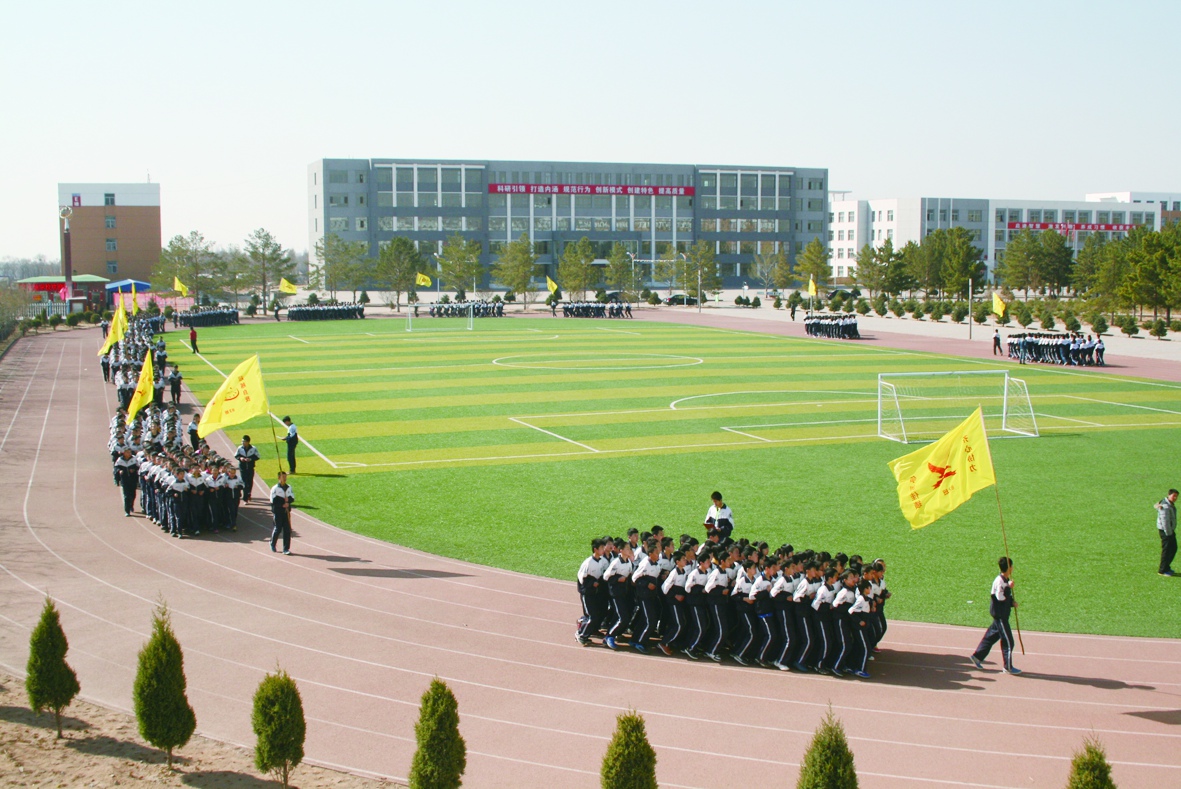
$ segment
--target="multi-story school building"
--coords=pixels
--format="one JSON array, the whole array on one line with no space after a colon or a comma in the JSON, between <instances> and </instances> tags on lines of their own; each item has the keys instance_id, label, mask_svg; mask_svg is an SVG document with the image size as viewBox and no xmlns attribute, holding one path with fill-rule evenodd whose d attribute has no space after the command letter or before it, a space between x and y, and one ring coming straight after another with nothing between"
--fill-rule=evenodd
<instances>
[{"instance_id":1,"label":"multi-story school building","mask_svg":"<svg viewBox=\"0 0 1181 789\"><path fill-rule=\"evenodd\" d=\"M527 235L544 268L537 281L553 275L565 246L587 236L595 245L597 258L603 263L614 243L622 243L633 257L644 282L653 283L654 261L683 252L700 240L713 244L726 287L740 286L751 279L754 254L785 250L792 260L810 240L828 238L827 168L516 161L394 159L321 159L309 165L307 174L309 247L315 267L315 246L329 233L368 244L371 257L394 236L410 237L425 256L439 251L444 240L455 234L481 242L485 266L491 264L502 245Z\"/></svg>"}]
</instances>

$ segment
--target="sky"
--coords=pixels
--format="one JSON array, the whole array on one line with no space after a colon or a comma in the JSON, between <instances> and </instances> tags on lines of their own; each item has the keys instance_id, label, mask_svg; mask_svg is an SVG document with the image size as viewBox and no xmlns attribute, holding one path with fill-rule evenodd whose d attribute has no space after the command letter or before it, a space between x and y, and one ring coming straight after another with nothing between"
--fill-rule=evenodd
<instances>
[{"instance_id":1,"label":"sky","mask_svg":"<svg viewBox=\"0 0 1181 789\"><path fill-rule=\"evenodd\" d=\"M298 252L307 247L306 166L318 158L509 159L828 167L831 187L859 198L925 196L1080 200L1087 191L1181 191L1175 37L1181 21L1181 2L1120 2L861 2L695 2L562 2L404 2L91 2L61 1L8 6L0 35L0 257L57 257L57 182L159 182L164 239L197 229L217 246L238 245L259 226Z\"/></svg>"}]
</instances>

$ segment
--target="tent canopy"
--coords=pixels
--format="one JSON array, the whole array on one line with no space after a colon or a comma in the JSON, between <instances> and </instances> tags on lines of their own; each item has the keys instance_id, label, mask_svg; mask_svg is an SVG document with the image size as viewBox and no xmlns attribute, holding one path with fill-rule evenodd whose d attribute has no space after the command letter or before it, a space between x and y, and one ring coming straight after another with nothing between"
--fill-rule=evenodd
<instances>
[{"instance_id":1,"label":"tent canopy","mask_svg":"<svg viewBox=\"0 0 1181 789\"><path fill-rule=\"evenodd\" d=\"M128 279L111 282L104 287L108 291L116 291L122 293L131 293L133 283L137 292L145 292L150 290L150 283Z\"/></svg>"}]
</instances>

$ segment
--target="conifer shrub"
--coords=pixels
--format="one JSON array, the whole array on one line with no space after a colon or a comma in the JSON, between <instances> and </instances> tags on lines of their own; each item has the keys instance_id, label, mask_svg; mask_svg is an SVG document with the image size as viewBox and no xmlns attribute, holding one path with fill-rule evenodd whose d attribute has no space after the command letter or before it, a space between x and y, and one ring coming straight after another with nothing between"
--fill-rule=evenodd
<instances>
[{"instance_id":1,"label":"conifer shrub","mask_svg":"<svg viewBox=\"0 0 1181 789\"><path fill-rule=\"evenodd\" d=\"M854 763L854 757L848 745L842 723L829 710L815 733L802 762L796 789L857 789L858 783Z\"/></svg>"},{"instance_id":2,"label":"conifer shrub","mask_svg":"<svg viewBox=\"0 0 1181 789\"><path fill-rule=\"evenodd\" d=\"M260 683L253 698L252 727L257 739L255 749L255 765L261 772L274 774L287 789L291 772L303 760L306 727L301 698L296 684L285 671L280 670L274 674L268 674Z\"/></svg>"},{"instance_id":3,"label":"conifer shrub","mask_svg":"<svg viewBox=\"0 0 1181 789\"><path fill-rule=\"evenodd\" d=\"M31 710L39 713L47 709L53 712L58 738L62 737L61 712L68 706L80 689L76 674L65 659L68 648L68 643L60 622L60 616L51 599L47 597L38 624L31 633L25 685Z\"/></svg>"},{"instance_id":4,"label":"conifer shrub","mask_svg":"<svg viewBox=\"0 0 1181 789\"><path fill-rule=\"evenodd\" d=\"M1075 753L1071 766L1071 770L1066 789L1117 789L1111 777L1111 768L1107 761L1105 751L1100 742L1094 738L1087 738L1084 742L1083 748Z\"/></svg>"},{"instance_id":5,"label":"conifer shrub","mask_svg":"<svg viewBox=\"0 0 1181 789\"><path fill-rule=\"evenodd\" d=\"M151 636L139 653L137 671L133 687L134 708L140 734L151 745L166 750L169 770L173 765L173 749L186 745L196 727L195 714L187 700L182 650L171 627L170 615L166 605L161 603L154 613Z\"/></svg>"},{"instance_id":6,"label":"conifer shrub","mask_svg":"<svg viewBox=\"0 0 1181 789\"><path fill-rule=\"evenodd\" d=\"M409 778L410 789L455 789L461 786L463 773L466 768L466 744L458 729L459 718L457 702L453 694L446 684L435 677L422 698L419 721L415 725L417 748L412 760Z\"/></svg>"},{"instance_id":7,"label":"conifer shrub","mask_svg":"<svg viewBox=\"0 0 1181 789\"><path fill-rule=\"evenodd\" d=\"M643 717L634 711L618 715L616 730L604 756L601 768L601 789L656 789L656 753L647 740Z\"/></svg>"}]
</instances>

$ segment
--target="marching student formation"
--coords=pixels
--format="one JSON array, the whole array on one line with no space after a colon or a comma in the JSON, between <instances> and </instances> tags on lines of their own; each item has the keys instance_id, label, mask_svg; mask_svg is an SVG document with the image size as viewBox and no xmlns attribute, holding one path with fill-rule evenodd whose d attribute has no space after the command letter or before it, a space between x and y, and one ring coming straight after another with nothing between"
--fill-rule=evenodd
<instances>
[{"instance_id":1,"label":"marching student formation","mask_svg":"<svg viewBox=\"0 0 1181 789\"><path fill-rule=\"evenodd\" d=\"M809 312L804 319L805 330L809 336L842 339L860 339L857 320L856 316L851 313L831 315L822 315Z\"/></svg>"},{"instance_id":2,"label":"marching student formation","mask_svg":"<svg viewBox=\"0 0 1181 789\"><path fill-rule=\"evenodd\" d=\"M348 320L355 319L365 319L364 304L345 303L345 304L298 306L292 306L287 309L288 320L295 321Z\"/></svg>"},{"instance_id":3,"label":"marching student formation","mask_svg":"<svg viewBox=\"0 0 1181 789\"><path fill-rule=\"evenodd\" d=\"M1070 366L1105 366L1104 354L1105 346L1101 337L1094 337L1077 333L1068 334L1052 333L1025 333L1009 334L1007 340L1008 356L1022 364L1029 362L1037 362Z\"/></svg>"},{"instance_id":4,"label":"marching student formation","mask_svg":"<svg viewBox=\"0 0 1181 789\"><path fill-rule=\"evenodd\" d=\"M577 580L583 611L574 637L585 647L598 637L611 650L629 647L644 654L657 648L668 657L678 652L693 660L732 661L782 670L868 678L867 665L886 631L885 604L891 595L886 587L884 560L864 562L860 556L809 550L797 551L789 544L772 551L765 542L732 541L733 514L716 492L705 522L707 533L704 543L685 533L678 541L664 535L661 526L643 533L631 528L626 538L601 537L591 540L591 553L578 569Z\"/></svg>"},{"instance_id":5,"label":"marching student formation","mask_svg":"<svg viewBox=\"0 0 1181 789\"><path fill-rule=\"evenodd\" d=\"M606 303L581 301L583 302L563 302L561 306L563 317L594 318L633 318L630 304L618 302L610 302ZM557 308L557 303L551 303L551 314L556 316Z\"/></svg>"},{"instance_id":6,"label":"marching student formation","mask_svg":"<svg viewBox=\"0 0 1181 789\"><path fill-rule=\"evenodd\" d=\"M495 317L504 317L504 307L503 302L496 302L479 300L477 301L458 301L445 304L431 304L428 311L429 317L467 317L470 310L476 318ZM417 316L419 306L415 305L415 315Z\"/></svg>"},{"instance_id":7,"label":"marching student formation","mask_svg":"<svg viewBox=\"0 0 1181 789\"><path fill-rule=\"evenodd\" d=\"M173 313L174 326L178 325L193 328L198 328L239 324L240 315L238 310L230 308L218 308L206 307L189 311Z\"/></svg>"}]
</instances>

